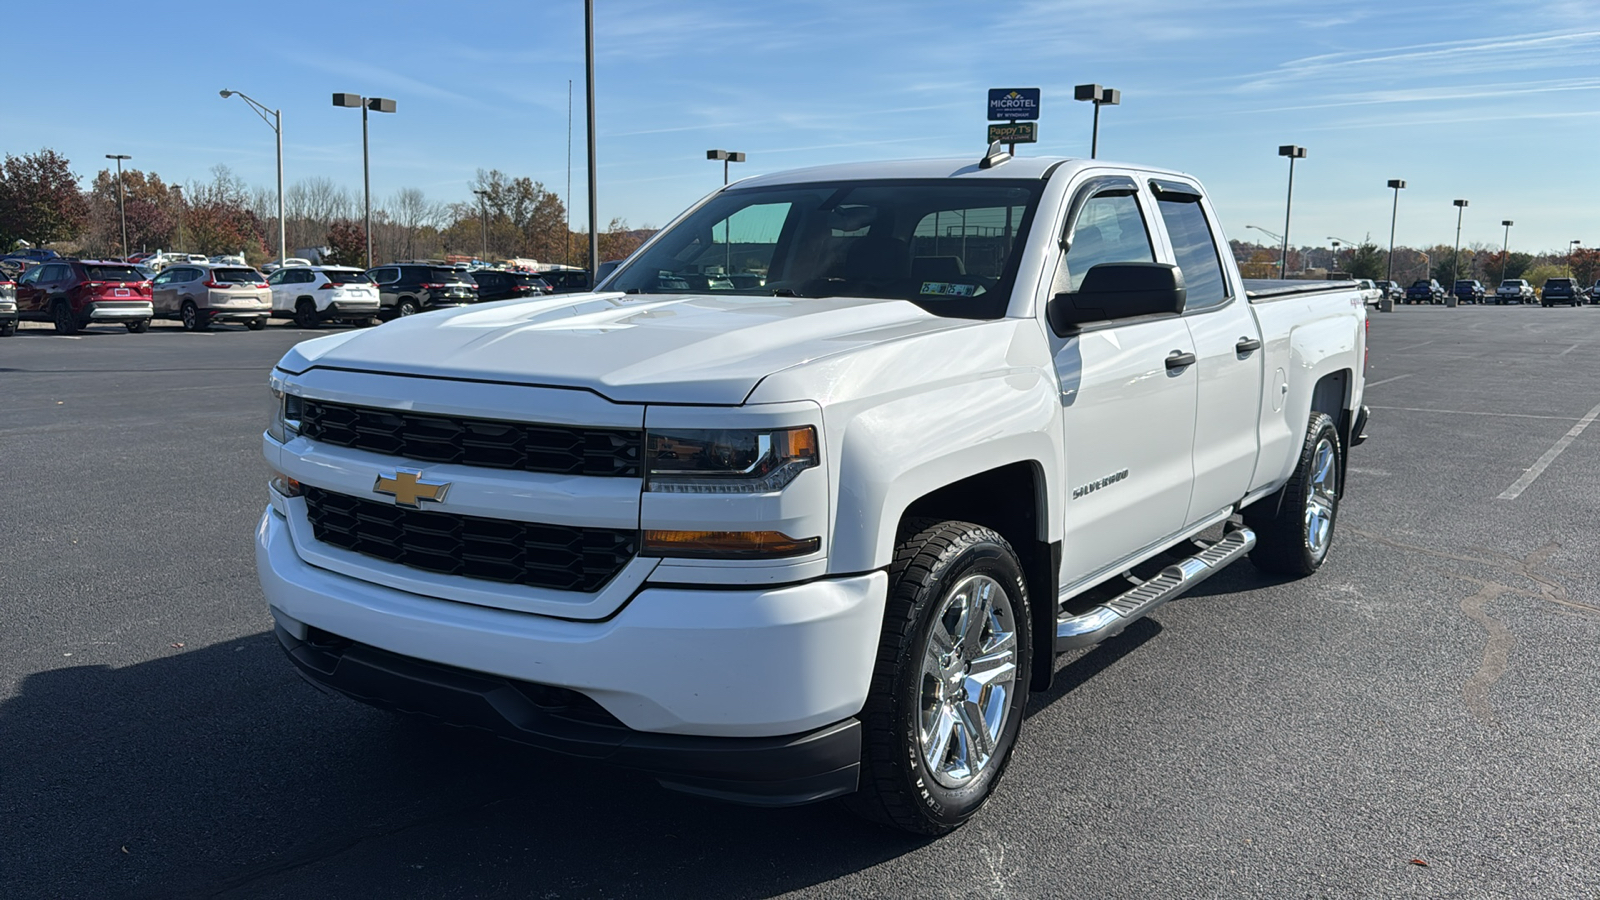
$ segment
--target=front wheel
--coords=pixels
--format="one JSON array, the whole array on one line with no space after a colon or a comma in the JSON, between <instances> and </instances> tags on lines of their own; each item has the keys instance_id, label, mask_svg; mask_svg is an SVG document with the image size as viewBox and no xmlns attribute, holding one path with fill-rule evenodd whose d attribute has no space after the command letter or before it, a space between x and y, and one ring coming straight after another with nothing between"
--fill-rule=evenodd
<instances>
[{"instance_id":1,"label":"front wheel","mask_svg":"<svg viewBox=\"0 0 1600 900\"><path fill-rule=\"evenodd\" d=\"M1341 448L1338 433L1332 418L1323 413L1312 413L1299 461L1287 485L1279 492L1261 500L1244 510L1245 524L1257 533L1257 542L1249 557L1256 567L1268 572L1299 577L1313 574L1324 562L1331 544L1338 506Z\"/></svg>"},{"instance_id":2,"label":"front wheel","mask_svg":"<svg viewBox=\"0 0 1600 900\"><path fill-rule=\"evenodd\" d=\"M264 317L253 319L248 321L247 326L248 330L254 330L258 331L264 329L267 323L267 319Z\"/></svg>"},{"instance_id":3,"label":"front wheel","mask_svg":"<svg viewBox=\"0 0 1600 900\"><path fill-rule=\"evenodd\" d=\"M0 337L8 337L14 335L18 326L18 320L14 319L10 319L0 323Z\"/></svg>"},{"instance_id":4,"label":"front wheel","mask_svg":"<svg viewBox=\"0 0 1600 900\"><path fill-rule=\"evenodd\" d=\"M124 323L126 328L129 333L146 333L149 329L151 319L141 319L136 321Z\"/></svg>"},{"instance_id":5,"label":"front wheel","mask_svg":"<svg viewBox=\"0 0 1600 900\"><path fill-rule=\"evenodd\" d=\"M1028 693L1031 654L1029 598L1020 563L1006 540L991 529L965 522L937 522L900 543L890 570L891 584L873 679L862 717L864 731L860 790L843 802L865 818L917 834L936 835L951 832L977 813L994 789L1006 767L1019 732Z\"/></svg>"}]
</instances>

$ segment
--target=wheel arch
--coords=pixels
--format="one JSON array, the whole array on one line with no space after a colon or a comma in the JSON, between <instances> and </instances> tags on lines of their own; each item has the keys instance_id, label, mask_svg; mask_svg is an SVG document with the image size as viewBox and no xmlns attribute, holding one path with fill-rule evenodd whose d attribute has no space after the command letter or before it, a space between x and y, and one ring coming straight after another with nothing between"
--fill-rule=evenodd
<instances>
[{"instance_id":1,"label":"wheel arch","mask_svg":"<svg viewBox=\"0 0 1600 900\"><path fill-rule=\"evenodd\" d=\"M1062 542L1050 539L1047 519L1050 510L1044 466L1034 460L1019 460L955 480L914 499L902 510L896 522L896 541L904 538L912 529L910 523L925 519L968 522L990 528L1005 538L1017 555L1026 578L1030 600L1031 690L1048 690L1054 670L1054 631Z\"/></svg>"}]
</instances>

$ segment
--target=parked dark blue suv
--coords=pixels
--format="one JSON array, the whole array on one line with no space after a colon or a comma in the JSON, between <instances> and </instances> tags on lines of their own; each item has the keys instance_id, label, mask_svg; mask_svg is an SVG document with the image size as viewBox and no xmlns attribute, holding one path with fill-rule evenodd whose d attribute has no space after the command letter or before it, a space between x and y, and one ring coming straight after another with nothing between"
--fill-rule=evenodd
<instances>
[{"instance_id":1,"label":"parked dark blue suv","mask_svg":"<svg viewBox=\"0 0 1600 900\"><path fill-rule=\"evenodd\" d=\"M1405 297L1407 303L1424 303L1439 304L1443 302L1445 292L1438 282L1432 279L1423 279L1415 282L1407 289Z\"/></svg>"}]
</instances>

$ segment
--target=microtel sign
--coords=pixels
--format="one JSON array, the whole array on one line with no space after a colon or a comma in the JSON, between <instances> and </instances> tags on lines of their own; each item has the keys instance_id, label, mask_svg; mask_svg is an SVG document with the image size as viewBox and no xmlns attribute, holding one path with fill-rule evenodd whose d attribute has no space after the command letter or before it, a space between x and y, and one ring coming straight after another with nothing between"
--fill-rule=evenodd
<instances>
[{"instance_id":1,"label":"microtel sign","mask_svg":"<svg viewBox=\"0 0 1600 900\"><path fill-rule=\"evenodd\" d=\"M993 121L1016 120L1035 120L1039 119L1040 97L1041 91L1037 88L1022 88L1020 89L990 89L988 93L988 120Z\"/></svg>"}]
</instances>

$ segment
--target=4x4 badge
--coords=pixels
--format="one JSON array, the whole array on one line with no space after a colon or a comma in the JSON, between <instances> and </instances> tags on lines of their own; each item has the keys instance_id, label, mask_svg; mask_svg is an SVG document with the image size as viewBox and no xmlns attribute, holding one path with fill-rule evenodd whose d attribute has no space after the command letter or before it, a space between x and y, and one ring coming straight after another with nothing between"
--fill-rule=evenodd
<instances>
[{"instance_id":1,"label":"4x4 badge","mask_svg":"<svg viewBox=\"0 0 1600 900\"><path fill-rule=\"evenodd\" d=\"M421 471L398 469L392 477L380 472L373 487L374 492L393 496L397 505L421 509L421 500L441 502L444 498L451 483L423 480Z\"/></svg>"}]
</instances>

